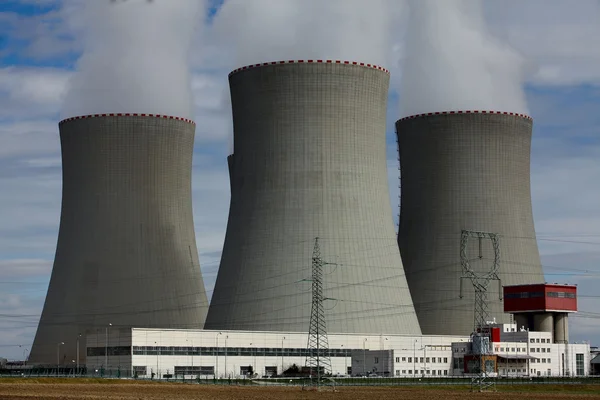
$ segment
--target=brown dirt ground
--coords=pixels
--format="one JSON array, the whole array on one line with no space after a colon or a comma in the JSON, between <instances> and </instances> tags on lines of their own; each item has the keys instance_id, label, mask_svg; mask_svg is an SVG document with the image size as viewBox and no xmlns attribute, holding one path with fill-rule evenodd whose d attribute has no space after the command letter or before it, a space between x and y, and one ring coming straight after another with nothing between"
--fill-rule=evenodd
<instances>
[{"instance_id":1,"label":"brown dirt ground","mask_svg":"<svg viewBox=\"0 0 600 400\"><path fill-rule=\"evenodd\" d=\"M49 399L93 400L100 399L123 400L186 400L190 399L217 400L235 399L244 400L280 400L295 399L375 400L410 399L461 400L489 398L500 399L565 399L600 398L600 388L592 386L567 387L563 386L547 386L502 388L496 393L471 393L465 388L431 387L339 387L336 392L325 392L303 391L298 387L263 387L198 385L106 380L102 383L94 382L65 383L42 379L18 380L0 379L0 399L20 400Z\"/></svg>"}]
</instances>

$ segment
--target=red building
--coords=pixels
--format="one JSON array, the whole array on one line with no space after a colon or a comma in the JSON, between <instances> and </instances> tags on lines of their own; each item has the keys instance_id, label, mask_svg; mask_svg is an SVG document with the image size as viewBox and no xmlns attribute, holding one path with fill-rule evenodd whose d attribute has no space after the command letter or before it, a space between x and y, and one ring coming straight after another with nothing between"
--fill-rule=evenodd
<instances>
[{"instance_id":1,"label":"red building","mask_svg":"<svg viewBox=\"0 0 600 400\"><path fill-rule=\"evenodd\" d=\"M530 284L524 285L504 286L504 311L513 314L518 327L538 331L552 332L555 343L568 343L568 313L577 311L577 287L573 285L555 284Z\"/></svg>"}]
</instances>

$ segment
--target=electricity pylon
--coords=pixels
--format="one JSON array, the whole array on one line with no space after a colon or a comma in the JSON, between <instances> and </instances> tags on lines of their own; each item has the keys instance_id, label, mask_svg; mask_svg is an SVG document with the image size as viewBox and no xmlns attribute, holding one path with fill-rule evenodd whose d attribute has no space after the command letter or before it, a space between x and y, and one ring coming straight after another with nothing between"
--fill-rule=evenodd
<instances>
[{"instance_id":1,"label":"electricity pylon","mask_svg":"<svg viewBox=\"0 0 600 400\"><path fill-rule=\"evenodd\" d=\"M463 273L460 283L460 298L463 297L462 279L469 279L473 285L475 297L474 302L474 331L471 337L472 351L477 374L471 381L471 391L495 391L495 381L489 378L489 372L495 371L487 371L486 362L491 352L489 341L489 335L484 332L489 316L488 291L491 280L497 280L499 285L500 301L502 298L501 281L498 275L500 260L499 236L493 233L463 230L461 234L460 251L461 264ZM479 250L478 259L483 260L482 244L484 239L489 239L492 243L494 254L494 259L490 271L477 274L471 267L470 260L467 254L467 245L470 237L478 239Z\"/></svg>"},{"instance_id":2,"label":"electricity pylon","mask_svg":"<svg viewBox=\"0 0 600 400\"><path fill-rule=\"evenodd\" d=\"M323 303L324 300L331 300L323 297L323 267L325 264L321 258L319 242L318 236L315 241L312 258L312 302L310 322L307 348L308 352L305 365L309 369L311 384L313 381L313 376L315 369L317 378L315 384L318 389L321 385L321 380L323 375L331 372L331 362L330 358Z\"/></svg>"}]
</instances>

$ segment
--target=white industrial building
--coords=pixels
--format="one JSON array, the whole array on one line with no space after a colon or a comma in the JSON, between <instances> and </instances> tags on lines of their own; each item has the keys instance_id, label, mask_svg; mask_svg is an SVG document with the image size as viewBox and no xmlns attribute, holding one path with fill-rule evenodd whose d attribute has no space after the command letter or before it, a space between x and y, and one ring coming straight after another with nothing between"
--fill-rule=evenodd
<instances>
[{"instance_id":1,"label":"white industrial building","mask_svg":"<svg viewBox=\"0 0 600 400\"><path fill-rule=\"evenodd\" d=\"M130 375L142 378L199 377L237 378L251 376L258 377L279 375L295 363L299 368L304 365L307 353L307 333L293 332L225 331L123 328L111 326L87 333L87 371L117 370L125 376ZM333 375L365 375L407 377L422 376L465 376L464 360L470 351L469 336L429 336L328 334L332 371ZM497 374L503 376L585 376L590 374L590 344L552 344L551 333L522 331L514 324L502 324L501 342L493 342L489 349L495 359Z\"/></svg>"}]
</instances>

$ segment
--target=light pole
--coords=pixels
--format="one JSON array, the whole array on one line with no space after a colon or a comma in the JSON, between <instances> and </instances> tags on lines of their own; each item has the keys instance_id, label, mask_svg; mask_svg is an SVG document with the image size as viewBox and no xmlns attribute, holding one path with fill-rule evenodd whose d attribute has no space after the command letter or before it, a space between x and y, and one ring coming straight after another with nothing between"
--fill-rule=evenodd
<instances>
[{"instance_id":1,"label":"light pole","mask_svg":"<svg viewBox=\"0 0 600 400\"><path fill-rule=\"evenodd\" d=\"M57 376L59 375L60 361L60 346L66 344L63 342L61 342L57 344Z\"/></svg>"},{"instance_id":2,"label":"light pole","mask_svg":"<svg viewBox=\"0 0 600 400\"><path fill-rule=\"evenodd\" d=\"M107 327L105 329L105 369L108 369L108 347L109 333L109 329L111 325L112 327L112 323L109 323Z\"/></svg>"},{"instance_id":3,"label":"light pole","mask_svg":"<svg viewBox=\"0 0 600 400\"><path fill-rule=\"evenodd\" d=\"M159 349L157 345L157 343L155 340L154 345L155 343L156 357L156 374L158 380L159 378Z\"/></svg>"},{"instance_id":4,"label":"light pole","mask_svg":"<svg viewBox=\"0 0 600 400\"><path fill-rule=\"evenodd\" d=\"M344 358L345 364L345 368L343 374L343 375L347 375L348 374L347 369L347 355L345 350L344 352L344 346L345 345L341 344L342 352Z\"/></svg>"},{"instance_id":5,"label":"light pole","mask_svg":"<svg viewBox=\"0 0 600 400\"><path fill-rule=\"evenodd\" d=\"M28 356L28 352L29 350L23 345L19 345L19 348L23 348L23 360L26 365L27 363Z\"/></svg>"},{"instance_id":6,"label":"light pole","mask_svg":"<svg viewBox=\"0 0 600 400\"><path fill-rule=\"evenodd\" d=\"M382 342L382 362L383 374L384 378L386 376L385 365L385 357L386 359L385 350L385 341L389 340L388 339L386 336Z\"/></svg>"},{"instance_id":7,"label":"light pole","mask_svg":"<svg viewBox=\"0 0 600 400\"><path fill-rule=\"evenodd\" d=\"M219 378L218 377L218 357L219 347L218 343L219 335L223 335L222 334L220 331L216 336L216 349L215 354L216 364L215 375L215 379Z\"/></svg>"},{"instance_id":8,"label":"light pole","mask_svg":"<svg viewBox=\"0 0 600 400\"><path fill-rule=\"evenodd\" d=\"M225 367L224 365L225 371L226 378L228 377L227 364L227 343L228 335L225 335L225 357L224 361Z\"/></svg>"},{"instance_id":9,"label":"light pole","mask_svg":"<svg viewBox=\"0 0 600 400\"><path fill-rule=\"evenodd\" d=\"M363 373L366 377L366 346L367 338L364 338L363 343Z\"/></svg>"},{"instance_id":10,"label":"light pole","mask_svg":"<svg viewBox=\"0 0 600 400\"><path fill-rule=\"evenodd\" d=\"M281 370L281 374L283 377L284 367L284 341L286 338L287 337L282 337L281 342L281 366L282 366Z\"/></svg>"},{"instance_id":11,"label":"light pole","mask_svg":"<svg viewBox=\"0 0 600 400\"><path fill-rule=\"evenodd\" d=\"M80 356L79 352L80 350L79 346L81 335L82 337L81 333L79 333L76 342L77 343L76 352L76 370L78 375L79 373L79 362Z\"/></svg>"},{"instance_id":12,"label":"light pole","mask_svg":"<svg viewBox=\"0 0 600 400\"><path fill-rule=\"evenodd\" d=\"M413 344L413 375L416 375L416 344L418 340L415 340Z\"/></svg>"}]
</instances>

